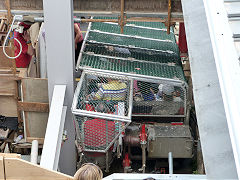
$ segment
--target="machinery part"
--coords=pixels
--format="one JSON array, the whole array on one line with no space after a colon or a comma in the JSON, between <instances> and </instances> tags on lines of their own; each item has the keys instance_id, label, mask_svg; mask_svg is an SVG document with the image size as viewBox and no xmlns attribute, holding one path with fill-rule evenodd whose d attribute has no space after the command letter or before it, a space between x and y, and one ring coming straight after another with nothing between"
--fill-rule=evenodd
<instances>
[{"instance_id":1,"label":"machinery part","mask_svg":"<svg viewBox=\"0 0 240 180\"><path fill-rule=\"evenodd\" d=\"M78 167L81 167L82 164L87 163L93 163L97 165L102 169L108 170L113 160L113 155L114 155L110 149L108 152L108 153L91 152L86 152L80 153L80 161L78 163Z\"/></svg>"},{"instance_id":2,"label":"machinery part","mask_svg":"<svg viewBox=\"0 0 240 180\"><path fill-rule=\"evenodd\" d=\"M140 140L140 142L142 150L142 169L141 167L142 173L145 173L146 165L146 148L147 140L147 136L145 128L145 124L142 124L141 129L140 136L139 134Z\"/></svg>"},{"instance_id":3,"label":"machinery part","mask_svg":"<svg viewBox=\"0 0 240 180\"><path fill-rule=\"evenodd\" d=\"M128 135L124 137L124 142L126 145L135 146L140 146L140 138L138 137L133 136L129 135Z\"/></svg>"},{"instance_id":4,"label":"machinery part","mask_svg":"<svg viewBox=\"0 0 240 180\"><path fill-rule=\"evenodd\" d=\"M109 152L107 150L106 155L106 170L105 170L108 174L109 170L109 155L108 154Z\"/></svg>"},{"instance_id":5,"label":"machinery part","mask_svg":"<svg viewBox=\"0 0 240 180\"><path fill-rule=\"evenodd\" d=\"M148 157L151 158L168 158L168 152L172 152L173 153L175 158L192 158L193 152L193 138L190 131L190 127L187 125L171 125L161 124L159 125L148 125L148 129L151 129L151 139L153 139L153 134L154 136L154 140L150 140L150 136L149 138L148 147Z\"/></svg>"},{"instance_id":6,"label":"machinery part","mask_svg":"<svg viewBox=\"0 0 240 180\"><path fill-rule=\"evenodd\" d=\"M145 124L142 124L141 128L141 132L139 136L140 138L140 144L143 145L147 143L147 135L145 129Z\"/></svg>"},{"instance_id":7,"label":"machinery part","mask_svg":"<svg viewBox=\"0 0 240 180\"><path fill-rule=\"evenodd\" d=\"M124 173L126 173L130 171L131 170L131 166L130 163L131 165L131 160L129 158L128 152L127 154L126 152L123 162Z\"/></svg>"}]
</instances>

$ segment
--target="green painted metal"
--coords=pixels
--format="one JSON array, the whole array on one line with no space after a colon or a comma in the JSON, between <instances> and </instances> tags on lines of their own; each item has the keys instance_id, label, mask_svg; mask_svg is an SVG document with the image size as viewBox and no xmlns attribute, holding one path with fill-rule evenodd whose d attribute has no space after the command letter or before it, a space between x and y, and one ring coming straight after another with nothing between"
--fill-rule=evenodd
<instances>
[{"instance_id":1,"label":"green painted metal","mask_svg":"<svg viewBox=\"0 0 240 180\"><path fill-rule=\"evenodd\" d=\"M177 57L175 53L162 52L158 52L153 50L146 50L134 48L128 48L127 53L125 48L119 48L119 47L115 45L109 46L103 44L99 44L87 42L85 48L85 52L97 54L101 55L105 55L114 57L127 58L138 60L156 62L163 63L167 63L171 62L181 65L180 58L178 55Z\"/></svg>"},{"instance_id":2,"label":"green painted metal","mask_svg":"<svg viewBox=\"0 0 240 180\"><path fill-rule=\"evenodd\" d=\"M166 33L166 29L165 27L158 29L160 28L148 29L143 27L147 27L142 25L148 25L146 24L142 24L136 25L139 23L135 24L132 24L131 22L131 26L124 26L124 34L127 35L143 37L150 38L154 38L165 40L170 40L173 42L175 42L175 38L173 33L168 34ZM91 30L98 30L111 33L115 33L120 34L121 29L119 25L118 24L110 23L106 23L96 22L98 23L93 23ZM151 26L149 27L151 28ZM140 25L142 26L139 26ZM141 28L142 27L144 28Z\"/></svg>"},{"instance_id":3,"label":"green painted metal","mask_svg":"<svg viewBox=\"0 0 240 180\"><path fill-rule=\"evenodd\" d=\"M89 67L97 69L127 73L131 73L149 76L153 76L163 78L176 79L185 81L185 79L181 64L180 53L176 41L174 33L167 34L165 24L158 22L132 22L125 26L124 27L124 35L120 34L120 27L115 23L109 23L93 22L85 46L80 63L80 68ZM95 17L95 19L115 19L112 17ZM173 28L170 29L173 33Z\"/></svg>"},{"instance_id":4,"label":"green painted metal","mask_svg":"<svg viewBox=\"0 0 240 180\"><path fill-rule=\"evenodd\" d=\"M185 81L184 74L181 66L170 64L172 65L165 64L149 63L137 61L133 61L129 60L129 61L117 59L108 58L102 57L98 57L93 55L83 54L80 66L85 67L89 67L97 69L101 69L105 70L122 72L127 73L132 73L145 75L150 76L155 76L165 78L173 79L177 79Z\"/></svg>"}]
</instances>

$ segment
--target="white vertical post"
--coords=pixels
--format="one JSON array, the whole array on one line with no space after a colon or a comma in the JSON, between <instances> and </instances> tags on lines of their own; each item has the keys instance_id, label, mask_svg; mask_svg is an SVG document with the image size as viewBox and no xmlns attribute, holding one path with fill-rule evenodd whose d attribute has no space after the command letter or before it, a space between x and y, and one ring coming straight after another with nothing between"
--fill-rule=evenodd
<instances>
[{"instance_id":1,"label":"white vertical post","mask_svg":"<svg viewBox=\"0 0 240 180\"><path fill-rule=\"evenodd\" d=\"M66 114L66 107L63 106L65 96L66 86L64 85L56 85L54 89L52 101L50 109L47 127L45 137L42 154L40 165L45 168L52 170L57 170L58 164L61 145L62 140L63 130Z\"/></svg>"},{"instance_id":2,"label":"white vertical post","mask_svg":"<svg viewBox=\"0 0 240 180\"><path fill-rule=\"evenodd\" d=\"M169 174L173 174L173 159L172 152L169 152L168 155L169 171Z\"/></svg>"},{"instance_id":3,"label":"white vertical post","mask_svg":"<svg viewBox=\"0 0 240 180\"><path fill-rule=\"evenodd\" d=\"M38 141L37 140L33 140L32 142L31 153L31 158L30 162L32 163L37 164L38 154Z\"/></svg>"},{"instance_id":4,"label":"white vertical post","mask_svg":"<svg viewBox=\"0 0 240 180\"><path fill-rule=\"evenodd\" d=\"M75 67L74 62L75 55L74 54L74 39L73 16L73 0L43 0L44 16L45 27L46 33L46 43L47 63L48 83L49 99L51 100L53 89L56 84L62 85L66 85L66 94L64 104L67 108L66 119L64 128L67 132L68 136L68 140L62 146L60 155L59 166L61 172L71 175L75 174L76 166L76 154L74 140L75 142L75 130L71 111L71 107L74 91L74 72Z\"/></svg>"}]
</instances>

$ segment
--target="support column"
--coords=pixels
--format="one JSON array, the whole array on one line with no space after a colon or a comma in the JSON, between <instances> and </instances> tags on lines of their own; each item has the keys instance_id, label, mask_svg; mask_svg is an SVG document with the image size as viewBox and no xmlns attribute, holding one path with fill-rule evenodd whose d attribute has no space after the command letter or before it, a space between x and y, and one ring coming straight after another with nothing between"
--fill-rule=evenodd
<instances>
[{"instance_id":1,"label":"support column","mask_svg":"<svg viewBox=\"0 0 240 180\"><path fill-rule=\"evenodd\" d=\"M203 0L181 0L183 9L188 48L192 76L194 100L197 116L204 163L206 171L207 179L238 179L231 141L223 101L216 64L211 41L209 31ZM218 3L223 3L222 1Z\"/></svg>"},{"instance_id":2,"label":"support column","mask_svg":"<svg viewBox=\"0 0 240 180\"><path fill-rule=\"evenodd\" d=\"M71 111L71 107L74 91L74 40L73 17L73 4L72 0L43 0L44 16L45 27L46 33L46 42L47 64L48 82L49 100L51 100L53 91L54 85L66 85L66 97L64 102L64 106L67 106L67 111L64 129L67 130L68 140L62 145L59 162L59 168L61 172L71 175L75 174L76 166L76 156L74 140L75 140L75 131L73 123L73 119Z\"/></svg>"}]
</instances>

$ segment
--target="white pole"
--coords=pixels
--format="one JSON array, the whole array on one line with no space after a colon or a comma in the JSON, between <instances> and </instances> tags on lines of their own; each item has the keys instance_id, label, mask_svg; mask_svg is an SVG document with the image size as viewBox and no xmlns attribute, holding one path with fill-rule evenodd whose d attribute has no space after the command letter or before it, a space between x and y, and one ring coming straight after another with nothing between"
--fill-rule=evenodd
<instances>
[{"instance_id":1,"label":"white pole","mask_svg":"<svg viewBox=\"0 0 240 180\"><path fill-rule=\"evenodd\" d=\"M33 140L32 142L31 153L31 163L37 164L38 152L38 141L37 140Z\"/></svg>"}]
</instances>

